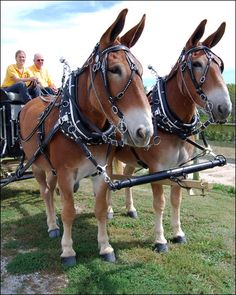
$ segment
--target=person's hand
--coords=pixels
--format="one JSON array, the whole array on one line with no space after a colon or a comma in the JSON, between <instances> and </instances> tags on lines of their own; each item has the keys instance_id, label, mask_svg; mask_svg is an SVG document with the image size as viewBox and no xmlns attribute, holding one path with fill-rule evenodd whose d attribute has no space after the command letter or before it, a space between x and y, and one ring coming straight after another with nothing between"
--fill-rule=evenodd
<instances>
[{"instance_id":1,"label":"person's hand","mask_svg":"<svg viewBox=\"0 0 236 295\"><path fill-rule=\"evenodd\" d=\"M30 77L30 79L31 83L30 83L33 87L37 86L38 82L38 78L36 77Z\"/></svg>"},{"instance_id":2,"label":"person's hand","mask_svg":"<svg viewBox=\"0 0 236 295\"><path fill-rule=\"evenodd\" d=\"M53 85L50 87L55 94L59 91L58 90L56 86L54 85Z\"/></svg>"}]
</instances>

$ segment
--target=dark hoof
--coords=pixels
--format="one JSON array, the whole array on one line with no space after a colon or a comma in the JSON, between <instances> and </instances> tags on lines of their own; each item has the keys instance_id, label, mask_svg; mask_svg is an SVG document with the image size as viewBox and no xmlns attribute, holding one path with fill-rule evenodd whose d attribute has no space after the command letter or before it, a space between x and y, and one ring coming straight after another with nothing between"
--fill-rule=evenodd
<instances>
[{"instance_id":1,"label":"dark hoof","mask_svg":"<svg viewBox=\"0 0 236 295\"><path fill-rule=\"evenodd\" d=\"M107 219L110 219L108 220L113 219L113 212L109 212L111 213L107 213Z\"/></svg>"},{"instance_id":2,"label":"dark hoof","mask_svg":"<svg viewBox=\"0 0 236 295\"><path fill-rule=\"evenodd\" d=\"M76 193L78 191L80 183L79 185L79 181L74 184L73 192Z\"/></svg>"},{"instance_id":3,"label":"dark hoof","mask_svg":"<svg viewBox=\"0 0 236 295\"><path fill-rule=\"evenodd\" d=\"M115 256L114 251L110 253L102 254L100 255L102 259L108 262L110 262L114 263L116 261L116 257Z\"/></svg>"},{"instance_id":4,"label":"dark hoof","mask_svg":"<svg viewBox=\"0 0 236 295\"><path fill-rule=\"evenodd\" d=\"M127 214L129 217L137 219L135 218L139 218L138 217L137 211L129 211Z\"/></svg>"},{"instance_id":5,"label":"dark hoof","mask_svg":"<svg viewBox=\"0 0 236 295\"><path fill-rule=\"evenodd\" d=\"M63 266L72 266L76 265L76 258L75 256L72 256L68 257L61 257L61 262Z\"/></svg>"},{"instance_id":6,"label":"dark hoof","mask_svg":"<svg viewBox=\"0 0 236 295\"><path fill-rule=\"evenodd\" d=\"M166 244L156 243L153 248L153 252L154 251L158 253L163 253L168 252L168 245Z\"/></svg>"},{"instance_id":7,"label":"dark hoof","mask_svg":"<svg viewBox=\"0 0 236 295\"><path fill-rule=\"evenodd\" d=\"M53 239L59 237L60 237L60 230L58 229L52 229L54 230L50 230L49 233L49 237Z\"/></svg>"},{"instance_id":8,"label":"dark hoof","mask_svg":"<svg viewBox=\"0 0 236 295\"><path fill-rule=\"evenodd\" d=\"M171 242L177 244L175 243L182 244L186 244L187 242L186 237L184 236L177 236L173 238L172 237Z\"/></svg>"}]
</instances>

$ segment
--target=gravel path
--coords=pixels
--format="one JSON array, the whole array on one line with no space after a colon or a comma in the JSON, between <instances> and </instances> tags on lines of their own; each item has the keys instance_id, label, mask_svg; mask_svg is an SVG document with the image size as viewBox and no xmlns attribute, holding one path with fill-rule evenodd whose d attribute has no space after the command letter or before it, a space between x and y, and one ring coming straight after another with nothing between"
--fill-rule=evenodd
<instances>
[{"instance_id":1,"label":"gravel path","mask_svg":"<svg viewBox=\"0 0 236 295\"><path fill-rule=\"evenodd\" d=\"M235 164L231 164L229 163L222 167L214 167L214 168L203 171L200 172L200 179L204 180L211 183L216 183L225 185L234 186L235 188Z\"/></svg>"}]
</instances>

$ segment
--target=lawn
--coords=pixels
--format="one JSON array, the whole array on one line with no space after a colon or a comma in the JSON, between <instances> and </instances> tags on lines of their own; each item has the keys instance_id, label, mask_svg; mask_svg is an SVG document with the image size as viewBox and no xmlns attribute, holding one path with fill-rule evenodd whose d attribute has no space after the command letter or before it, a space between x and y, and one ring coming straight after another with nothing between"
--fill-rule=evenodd
<instances>
[{"instance_id":1,"label":"lawn","mask_svg":"<svg viewBox=\"0 0 236 295\"><path fill-rule=\"evenodd\" d=\"M159 254L152 252L154 236L154 218L150 185L143 185L134 188L135 204L139 215L139 219L132 219L126 216L123 190L113 193L113 200L114 218L108 221L108 229L110 241L116 252L117 262L112 264L100 260L97 247L97 226L93 211L94 203L90 181L86 178L81 182L80 191L75 194L75 203L78 212L73 229L74 248L78 257L78 264L71 268L63 268L60 262L60 239L51 240L48 236L43 202L39 196L36 183L34 179L21 182L13 183L2 190L1 211L1 226L2 256L9 258L6 267L8 275L20 276L34 274L49 278L62 276L66 279L64 284L55 285L50 293L65 294L235 294L235 191L234 187L216 186L203 197L199 195L189 196L184 190L181 214L182 227L186 234L189 243L183 245L169 244L169 253ZM164 219L165 237L171 239L169 189L165 187L167 203ZM60 200L56 197L58 216L60 211ZM3 284L5 276L1 276ZM22 289L17 293L24 293Z\"/></svg>"}]
</instances>

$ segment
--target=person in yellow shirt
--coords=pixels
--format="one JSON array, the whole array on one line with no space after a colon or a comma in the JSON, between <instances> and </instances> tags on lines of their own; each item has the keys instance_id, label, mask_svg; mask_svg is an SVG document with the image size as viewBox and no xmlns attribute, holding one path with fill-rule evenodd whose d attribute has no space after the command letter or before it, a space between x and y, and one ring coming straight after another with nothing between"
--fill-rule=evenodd
<instances>
[{"instance_id":1,"label":"person in yellow shirt","mask_svg":"<svg viewBox=\"0 0 236 295\"><path fill-rule=\"evenodd\" d=\"M53 95L57 93L59 91L53 82L51 77L47 69L43 66L44 64L44 59L42 54L38 53L36 53L33 60L34 62L34 64L28 68L32 75L36 77L37 77L39 85L41 88L42 94L44 95L51 94Z\"/></svg>"},{"instance_id":2,"label":"person in yellow shirt","mask_svg":"<svg viewBox=\"0 0 236 295\"><path fill-rule=\"evenodd\" d=\"M20 50L16 51L15 56L16 64L12 64L7 67L6 74L5 78L1 86L2 89L6 92L12 92L20 94L20 96L25 103L34 98L40 95L40 89L37 85L37 81L38 81L37 77L33 76L25 67L24 65L26 60L26 55L24 51L23 50Z\"/></svg>"}]
</instances>

